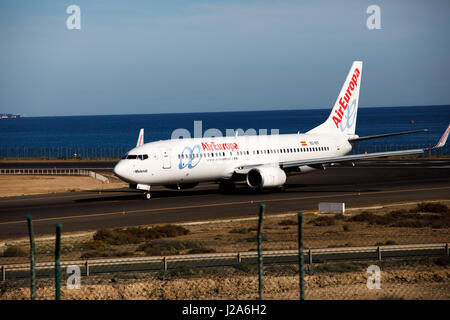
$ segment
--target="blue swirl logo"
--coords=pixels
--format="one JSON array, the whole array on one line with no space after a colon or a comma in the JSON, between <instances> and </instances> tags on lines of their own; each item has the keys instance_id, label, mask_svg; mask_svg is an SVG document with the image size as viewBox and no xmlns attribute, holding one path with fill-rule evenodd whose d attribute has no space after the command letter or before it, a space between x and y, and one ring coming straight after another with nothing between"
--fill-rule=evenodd
<instances>
[{"instance_id":1,"label":"blue swirl logo","mask_svg":"<svg viewBox=\"0 0 450 320\"><path fill-rule=\"evenodd\" d=\"M198 165L201 159L201 147L200 145L196 145L192 148L188 146L186 146L183 150L180 156L179 169L181 170L186 167L188 167L188 169L192 169Z\"/></svg>"},{"instance_id":2,"label":"blue swirl logo","mask_svg":"<svg viewBox=\"0 0 450 320\"><path fill-rule=\"evenodd\" d=\"M347 111L342 120L340 124L340 129L343 133L346 129L350 129L355 125L357 112L356 103L357 105L357 100L358 99L354 98L350 105L349 103L346 111Z\"/></svg>"}]
</instances>

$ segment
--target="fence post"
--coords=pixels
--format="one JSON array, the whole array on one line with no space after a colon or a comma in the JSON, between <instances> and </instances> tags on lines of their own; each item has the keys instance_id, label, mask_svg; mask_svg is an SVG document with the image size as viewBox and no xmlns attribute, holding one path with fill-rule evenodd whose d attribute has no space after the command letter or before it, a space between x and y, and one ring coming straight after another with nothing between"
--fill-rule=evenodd
<instances>
[{"instance_id":1,"label":"fence post","mask_svg":"<svg viewBox=\"0 0 450 320\"><path fill-rule=\"evenodd\" d=\"M27 217L28 228L30 241L30 275L31 279L30 284L30 294L31 300L35 300L36 296L35 295L35 251L34 232L33 228L32 217L30 213Z\"/></svg>"},{"instance_id":2,"label":"fence post","mask_svg":"<svg viewBox=\"0 0 450 320\"><path fill-rule=\"evenodd\" d=\"M5 281L6 279L6 268L3 266L1 267L2 281Z\"/></svg>"},{"instance_id":3,"label":"fence post","mask_svg":"<svg viewBox=\"0 0 450 320\"><path fill-rule=\"evenodd\" d=\"M260 207L259 213L258 230L257 240L258 258L258 268L259 290L259 299L263 301L263 266L262 245L262 231L263 217L265 209L265 204L261 202Z\"/></svg>"},{"instance_id":4,"label":"fence post","mask_svg":"<svg viewBox=\"0 0 450 320\"><path fill-rule=\"evenodd\" d=\"M446 254L449 255L449 244L447 243L445 247Z\"/></svg>"},{"instance_id":5,"label":"fence post","mask_svg":"<svg viewBox=\"0 0 450 320\"><path fill-rule=\"evenodd\" d=\"M164 271L167 271L168 267L167 263L167 259L168 258L164 257L163 258Z\"/></svg>"},{"instance_id":6,"label":"fence post","mask_svg":"<svg viewBox=\"0 0 450 320\"><path fill-rule=\"evenodd\" d=\"M238 262L240 265L241 261L241 254L239 251L237 255Z\"/></svg>"},{"instance_id":7,"label":"fence post","mask_svg":"<svg viewBox=\"0 0 450 320\"><path fill-rule=\"evenodd\" d=\"M86 272L86 276L89 277L90 273L88 260L87 262L86 260L85 264Z\"/></svg>"},{"instance_id":8,"label":"fence post","mask_svg":"<svg viewBox=\"0 0 450 320\"><path fill-rule=\"evenodd\" d=\"M60 285L61 275L60 264L61 244L61 223L57 223L56 226L56 234L55 255L55 300L60 300Z\"/></svg>"},{"instance_id":9,"label":"fence post","mask_svg":"<svg viewBox=\"0 0 450 320\"><path fill-rule=\"evenodd\" d=\"M313 262L312 257L312 251L310 248L308 253L309 259L309 263L311 266Z\"/></svg>"},{"instance_id":10,"label":"fence post","mask_svg":"<svg viewBox=\"0 0 450 320\"><path fill-rule=\"evenodd\" d=\"M381 261L382 259L381 251L381 247L379 245L377 248L378 260Z\"/></svg>"},{"instance_id":11,"label":"fence post","mask_svg":"<svg viewBox=\"0 0 450 320\"><path fill-rule=\"evenodd\" d=\"M303 214L302 212L298 212L298 246L299 254L298 252L299 258L299 268L300 296L300 300L305 300L304 283L304 254L303 249L304 251L303 244Z\"/></svg>"}]
</instances>

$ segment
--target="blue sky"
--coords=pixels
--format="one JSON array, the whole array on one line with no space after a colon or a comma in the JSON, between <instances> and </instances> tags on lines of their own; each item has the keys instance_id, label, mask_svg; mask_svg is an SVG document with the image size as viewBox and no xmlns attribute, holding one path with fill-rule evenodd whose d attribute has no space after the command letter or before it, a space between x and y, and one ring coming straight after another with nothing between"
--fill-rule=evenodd
<instances>
[{"instance_id":1,"label":"blue sky","mask_svg":"<svg viewBox=\"0 0 450 320\"><path fill-rule=\"evenodd\" d=\"M25 114L29 116L156 113L327 108L332 107L353 59L364 61L360 103L361 107L450 104L450 18L450 1L375 1L143 1L131 0L127 1L59 0L49 1L1 0L0 6L0 112ZM81 30L67 30L66 25L66 7L76 3L81 9ZM381 30L368 30L366 8L374 3L381 8Z\"/></svg>"}]
</instances>

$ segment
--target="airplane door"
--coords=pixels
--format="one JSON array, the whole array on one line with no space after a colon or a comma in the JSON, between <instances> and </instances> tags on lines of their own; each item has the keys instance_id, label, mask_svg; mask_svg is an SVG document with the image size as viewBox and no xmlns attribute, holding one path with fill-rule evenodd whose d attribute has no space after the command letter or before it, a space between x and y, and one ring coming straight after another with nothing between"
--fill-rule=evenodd
<instances>
[{"instance_id":1,"label":"airplane door","mask_svg":"<svg viewBox=\"0 0 450 320\"><path fill-rule=\"evenodd\" d=\"M170 155L168 151L169 150L164 149L160 149L161 151L163 162L163 169L169 169L171 168L171 164Z\"/></svg>"}]
</instances>

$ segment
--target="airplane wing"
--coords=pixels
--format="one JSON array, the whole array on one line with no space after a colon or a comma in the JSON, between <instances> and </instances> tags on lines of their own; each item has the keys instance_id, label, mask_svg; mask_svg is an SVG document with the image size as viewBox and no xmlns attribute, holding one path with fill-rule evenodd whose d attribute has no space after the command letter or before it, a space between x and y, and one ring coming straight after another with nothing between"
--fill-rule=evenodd
<instances>
[{"instance_id":1,"label":"airplane wing","mask_svg":"<svg viewBox=\"0 0 450 320\"><path fill-rule=\"evenodd\" d=\"M422 154L427 151L435 150L444 146L446 142L450 132L450 125L449 125L437 144L433 147L428 148L416 149L403 150L386 152L368 153L352 155L348 155L336 157L327 157L296 161L281 162L277 164L283 169L302 166L317 166L329 164L347 162L351 162L371 158L375 158L392 156L413 155L418 154ZM245 166L234 169L236 174L245 174L253 168L260 166L268 165L266 164L261 164L259 165Z\"/></svg>"},{"instance_id":2,"label":"airplane wing","mask_svg":"<svg viewBox=\"0 0 450 320\"><path fill-rule=\"evenodd\" d=\"M362 137L350 138L349 141L352 142L356 142L365 140L381 138L393 136L400 135L415 133L420 132L425 132L429 130L427 129L422 129L420 130L406 131L394 133L383 134L379 135L375 135Z\"/></svg>"},{"instance_id":3,"label":"airplane wing","mask_svg":"<svg viewBox=\"0 0 450 320\"><path fill-rule=\"evenodd\" d=\"M335 163L356 161L371 158L375 158L393 156L409 155L422 154L427 151L435 150L444 146L447 140L450 130L450 125L449 125L442 136L439 141L435 146L430 148L416 149L403 150L386 152L368 153L335 157L322 158L306 160L298 161L284 162L280 163L280 168L285 168L301 166L306 165L319 165Z\"/></svg>"},{"instance_id":4,"label":"airplane wing","mask_svg":"<svg viewBox=\"0 0 450 320\"><path fill-rule=\"evenodd\" d=\"M320 158L301 161L296 161L279 163L281 168L286 168L311 165L321 165L334 163L349 162L371 158L385 157L392 156L408 155L423 154L425 151L425 149L409 149L411 150L406 150L387 152L370 153L351 155L336 157Z\"/></svg>"}]
</instances>

